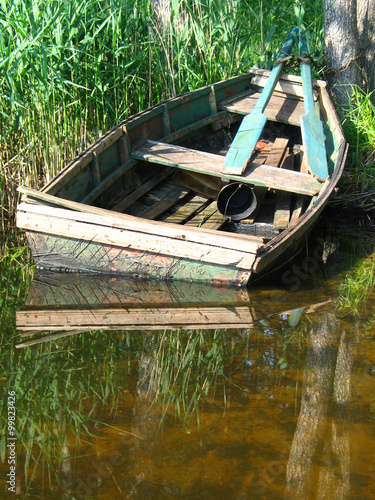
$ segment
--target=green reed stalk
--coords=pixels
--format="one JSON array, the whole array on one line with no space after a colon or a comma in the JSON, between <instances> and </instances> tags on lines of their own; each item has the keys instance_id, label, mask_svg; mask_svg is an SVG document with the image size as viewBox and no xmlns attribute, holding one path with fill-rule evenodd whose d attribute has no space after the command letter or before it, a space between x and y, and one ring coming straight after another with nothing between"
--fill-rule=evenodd
<instances>
[{"instance_id":1,"label":"green reed stalk","mask_svg":"<svg viewBox=\"0 0 375 500\"><path fill-rule=\"evenodd\" d=\"M38 188L55 174L70 160L99 136L128 116L162 100L244 71L251 65L267 65L289 28L291 9L289 2L263 1L259 13L259 0L194 0L188 3L183 0L160 1L161 8L157 10L155 0L120 0L66 2L62 0L4 0L0 7L0 141L1 187L10 185L11 189L2 196L2 221L13 216L17 199L15 188L19 183ZM264 45L260 35L261 29L267 36Z\"/></svg>"}]
</instances>

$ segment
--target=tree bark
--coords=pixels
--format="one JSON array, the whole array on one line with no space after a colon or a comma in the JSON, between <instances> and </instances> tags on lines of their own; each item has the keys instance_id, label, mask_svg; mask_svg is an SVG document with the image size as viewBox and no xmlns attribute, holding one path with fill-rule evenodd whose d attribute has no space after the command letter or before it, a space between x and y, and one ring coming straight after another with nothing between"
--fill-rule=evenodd
<instances>
[{"instance_id":1,"label":"tree bark","mask_svg":"<svg viewBox=\"0 0 375 500\"><path fill-rule=\"evenodd\" d=\"M359 36L359 48L361 56L361 66L364 68L366 83L370 91L375 90L375 63L374 65L375 57L375 0L357 0L357 21Z\"/></svg>"},{"instance_id":2,"label":"tree bark","mask_svg":"<svg viewBox=\"0 0 375 500\"><path fill-rule=\"evenodd\" d=\"M325 45L327 65L327 78L334 97L339 108L346 108L350 99L354 85L370 91L375 88L375 70L373 62L375 57L375 0L323 0Z\"/></svg>"}]
</instances>

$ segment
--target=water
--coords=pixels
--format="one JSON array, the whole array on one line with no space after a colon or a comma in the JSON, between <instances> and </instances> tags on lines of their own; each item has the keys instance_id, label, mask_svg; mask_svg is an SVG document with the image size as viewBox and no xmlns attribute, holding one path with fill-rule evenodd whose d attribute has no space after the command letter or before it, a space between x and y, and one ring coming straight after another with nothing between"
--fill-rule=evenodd
<instances>
[{"instance_id":1,"label":"water","mask_svg":"<svg viewBox=\"0 0 375 500\"><path fill-rule=\"evenodd\" d=\"M7 314L3 322L1 382L7 398L15 390L16 437L15 488L21 498L65 499L262 499L373 499L375 399L374 395L375 355L373 312L375 297L370 295L361 316L339 313L336 308L337 282L329 281L315 290L264 288L250 292L197 286L193 284L167 284L66 276L42 275L33 282L25 306ZM6 482L10 469L9 428L3 428L1 476L3 497L12 496Z\"/></svg>"}]
</instances>

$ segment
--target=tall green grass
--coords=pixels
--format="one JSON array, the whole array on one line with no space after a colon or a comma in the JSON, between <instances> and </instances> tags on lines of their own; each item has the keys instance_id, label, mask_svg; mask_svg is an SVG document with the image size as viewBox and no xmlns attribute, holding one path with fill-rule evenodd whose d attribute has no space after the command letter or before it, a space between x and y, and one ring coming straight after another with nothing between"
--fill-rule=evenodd
<instances>
[{"instance_id":1,"label":"tall green grass","mask_svg":"<svg viewBox=\"0 0 375 500\"><path fill-rule=\"evenodd\" d=\"M366 310L367 301L375 287L375 255L373 254L360 261L360 263L353 267L339 286L339 298L337 304L340 310L359 316Z\"/></svg>"},{"instance_id":2,"label":"tall green grass","mask_svg":"<svg viewBox=\"0 0 375 500\"><path fill-rule=\"evenodd\" d=\"M348 173L354 179L354 183L360 190L375 191L375 107L372 100L373 96L373 92L365 92L356 86L349 102L349 108L344 118L343 123L346 137L351 147L351 169Z\"/></svg>"},{"instance_id":3,"label":"tall green grass","mask_svg":"<svg viewBox=\"0 0 375 500\"><path fill-rule=\"evenodd\" d=\"M314 43L321 38L321 18L315 13L322 10L322 0L317 0L301 8L302 2L295 2L297 16L293 15L294 4L290 1L262 0L173 0L169 2L150 0L116 0L67 2L63 0L3 0L0 5L0 152L2 221L13 216L15 209L17 184L24 184L38 188L87 145L124 118L161 100L244 71L251 65L268 66L296 17L298 24L309 24Z\"/></svg>"}]
</instances>

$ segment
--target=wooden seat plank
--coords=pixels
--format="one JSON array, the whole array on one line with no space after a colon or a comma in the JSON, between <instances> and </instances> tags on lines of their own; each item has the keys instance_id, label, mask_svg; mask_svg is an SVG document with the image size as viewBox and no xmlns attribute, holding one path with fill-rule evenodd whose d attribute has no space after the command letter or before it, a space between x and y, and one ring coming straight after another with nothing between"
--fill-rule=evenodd
<instances>
[{"instance_id":1,"label":"wooden seat plank","mask_svg":"<svg viewBox=\"0 0 375 500\"><path fill-rule=\"evenodd\" d=\"M272 121L277 121L281 123L285 123L300 126L300 118L304 113L304 107L303 102L297 98L293 98L274 94L271 98L264 112L268 119ZM227 104L219 104L219 108L227 111L233 113L244 115L251 113L261 94L257 92Z\"/></svg>"},{"instance_id":2,"label":"wooden seat plank","mask_svg":"<svg viewBox=\"0 0 375 500\"><path fill-rule=\"evenodd\" d=\"M322 184L310 175L301 173L254 163L250 163L242 175L223 174L222 169L224 165L225 157L178 146L154 141L148 141L144 145L132 153L132 157L138 159L155 163L195 171L220 177L225 180L235 180L261 186L312 196L320 191Z\"/></svg>"}]
</instances>

